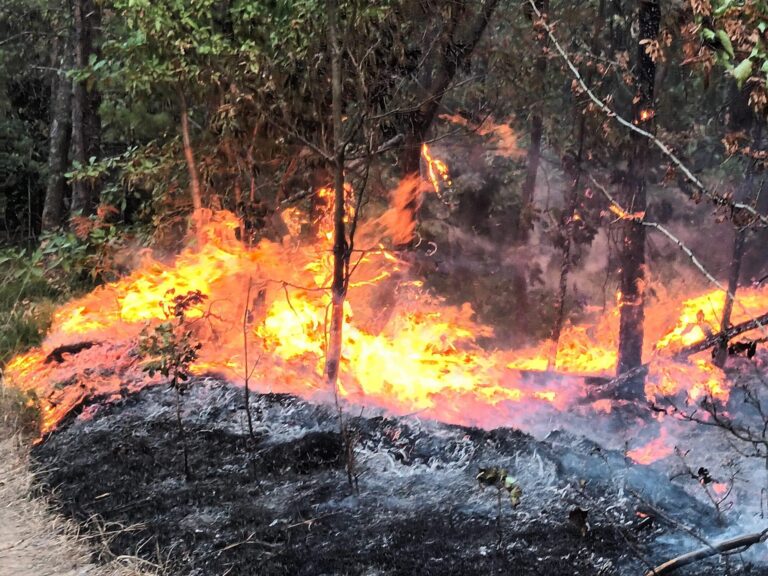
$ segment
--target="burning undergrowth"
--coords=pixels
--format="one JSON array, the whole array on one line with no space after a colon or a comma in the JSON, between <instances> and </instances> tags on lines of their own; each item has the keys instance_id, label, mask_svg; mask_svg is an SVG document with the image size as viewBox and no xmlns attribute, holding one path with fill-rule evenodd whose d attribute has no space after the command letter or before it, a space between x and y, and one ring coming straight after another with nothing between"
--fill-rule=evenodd
<instances>
[{"instance_id":1,"label":"burning undergrowth","mask_svg":"<svg viewBox=\"0 0 768 576\"><path fill-rule=\"evenodd\" d=\"M725 372L685 348L716 332L725 297L720 290L676 297L660 288L646 308L646 395L656 411L637 399L617 399L615 379L619 308L587 308L579 324L565 324L557 345L547 341L524 349L500 348L489 326L478 321L470 304L450 305L430 291L395 247L414 237L414 209L426 193L417 177L401 181L383 215L360 223L345 314L339 392L342 405L484 429L507 428L492 432L384 420L352 419L357 456L362 459L366 490L355 496L342 490L338 421L324 408L303 401L331 404L335 397L323 376L331 278L330 193L324 189L315 194L325 207L313 221L294 207L282 211L288 233L281 242L265 240L248 247L237 240L238 220L228 212L197 214L198 240L169 264L149 257L132 273L60 308L43 346L12 360L5 376L39 402L46 440L37 452L45 464L59 463L47 480L62 490L62 503L81 519L96 513L111 521L147 523L143 536L123 535L116 541L122 550L147 546L142 537L172 551L183 570L207 574L260 562L274 573L344 572L345 561L360 569L412 573L420 560L448 558L445 573L483 573L519 552L532 569L556 574L559 566L575 564L583 574L608 573L665 549L656 542L652 553L643 548L652 538L631 533L640 499L651 498L671 516L676 508L701 529L711 513L720 522L755 520L755 483L740 492L725 464L687 453L688 445L702 446L686 419L712 424L712 406L739 417L737 401L746 395ZM167 407L170 396L161 377L148 377L138 341L171 317L172 302L189 294L199 295L181 320L184 337L195 351L189 367L193 374L249 385L259 394L254 417L262 429L253 441L241 431L242 411L234 388L219 384L194 387L182 405L194 480L184 484L178 477L178 442ZM511 515L513 524L497 523L496 497L475 494L477 466L510 470L530 499ZM692 471L687 493L656 473L630 464L623 455L641 464L678 457ZM731 322L740 323L768 309L766 289L742 289ZM592 509L595 529L590 532L575 511L576 533L561 522L576 510ZM562 537L563 545L543 549L536 541L551 530ZM552 429L569 430L541 444L509 427L545 437ZM763 354L748 347L749 362L760 374ZM693 495L702 485L711 499L704 507ZM587 434L610 452L570 434ZM745 443L761 455L756 435ZM319 540L307 528L324 525ZM410 462L417 446L431 448ZM388 429L405 443L386 441ZM445 178L436 162L434 179ZM335 543L330 534L349 534Z\"/></svg>"},{"instance_id":2,"label":"burning undergrowth","mask_svg":"<svg viewBox=\"0 0 768 576\"><path fill-rule=\"evenodd\" d=\"M43 431L48 431L86 396L118 394L128 373L140 374L141 363L132 351L142 330L167 318L169 300L193 291L207 296L204 304L190 311L190 329L202 348L191 369L197 374L218 373L237 383L248 373L257 390L293 393L310 399L327 400L329 391L321 376L325 351L331 260L329 240L321 223L316 239L304 243L288 235L281 244L265 240L248 249L234 238L238 223L230 213L213 213L201 233L202 245L184 250L171 265L148 258L134 273L58 309L53 326L42 347L13 359L6 370L11 383L39 397L44 416ZM423 288L422 283L410 273L406 261L385 246L383 237L412 234L413 222L403 218L396 201L388 213L361 228L360 246L346 306L340 394L349 401L385 408L396 414L418 412L445 422L490 428L507 424L535 431L535 422L546 422L560 411L605 411L611 407L595 395L586 376L609 377L616 364L618 308L587 310L583 324L565 326L556 349L549 341L523 350L493 348L492 327L476 322L471 305L452 306ZM707 395L726 401L729 385L722 372L703 359L691 363L674 361L673 352L702 338L716 326L724 299L722 292L711 291L692 298L661 297L646 311L646 357L651 358L646 395L650 398L680 394L693 402ZM737 323L768 308L765 290L744 289L732 319ZM418 183L405 181L394 197L417 194ZM246 353L255 363L245 367ZM291 212L283 215L289 221L297 215Z\"/></svg>"},{"instance_id":3,"label":"burning undergrowth","mask_svg":"<svg viewBox=\"0 0 768 576\"><path fill-rule=\"evenodd\" d=\"M193 382L184 402L183 415L190 445L192 480L185 481L175 422L173 393L166 387L147 388L105 405L94 403L36 448L35 455L64 509L82 522L94 518L135 528L120 534L113 540L113 553L136 553L150 559L162 550L177 574L253 574L305 574L376 573L399 574L485 574L514 565L519 574L636 574L681 546L676 524L695 517L701 525L715 526L714 511L669 482L660 472L634 465L622 455L566 433L555 433L541 443L514 429L485 431L422 421L415 417L356 416L348 421L355 436L357 492L348 486L335 410L283 394L258 395L250 408L256 424L255 439L249 437L240 389L210 378ZM479 483L478 476L495 468L504 470L521 492L514 507L506 491Z\"/></svg>"}]
</instances>

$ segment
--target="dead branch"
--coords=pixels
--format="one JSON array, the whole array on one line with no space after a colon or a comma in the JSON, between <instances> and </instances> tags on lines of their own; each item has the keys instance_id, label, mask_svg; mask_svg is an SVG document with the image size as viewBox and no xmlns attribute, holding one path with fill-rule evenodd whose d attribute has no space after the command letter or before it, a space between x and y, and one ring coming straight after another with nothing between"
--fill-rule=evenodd
<instances>
[{"instance_id":1,"label":"dead branch","mask_svg":"<svg viewBox=\"0 0 768 576\"><path fill-rule=\"evenodd\" d=\"M717 206L728 206L733 212L746 211L765 225L768 225L768 217L756 211L754 207L743 203L734 202L725 196L708 190L705 186L670 148L653 134L624 118L612 109L591 90L577 68L555 36L552 26L543 17L534 0L528 0L541 25L546 31L552 43L581 88L600 111L631 131L647 139L668 158L703 195L707 197Z\"/></svg>"},{"instance_id":2,"label":"dead branch","mask_svg":"<svg viewBox=\"0 0 768 576\"><path fill-rule=\"evenodd\" d=\"M86 349L89 349L98 344L98 342L92 341L84 341L77 343L59 346L50 352L45 358L44 363L48 364L55 361L56 363L60 364L65 361L64 354L75 355Z\"/></svg>"},{"instance_id":3,"label":"dead branch","mask_svg":"<svg viewBox=\"0 0 768 576\"><path fill-rule=\"evenodd\" d=\"M674 355L675 359L685 358L691 355L705 350L722 342L727 341L740 334L751 330L764 327L768 322L768 313L733 326L725 330L712 335L698 342L688 346L682 349Z\"/></svg>"},{"instance_id":4,"label":"dead branch","mask_svg":"<svg viewBox=\"0 0 768 576\"><path fill-rule=\"evenodd\" d=\"M644 576L660 576L670 573L678 568L709 557L718 554L723 555L737 549L745 549L757 543L765 541L768 536L768 528L763 531L740 536L714 544L682 555L663 563L647 572Z\"/></svg>"}]
</instances>

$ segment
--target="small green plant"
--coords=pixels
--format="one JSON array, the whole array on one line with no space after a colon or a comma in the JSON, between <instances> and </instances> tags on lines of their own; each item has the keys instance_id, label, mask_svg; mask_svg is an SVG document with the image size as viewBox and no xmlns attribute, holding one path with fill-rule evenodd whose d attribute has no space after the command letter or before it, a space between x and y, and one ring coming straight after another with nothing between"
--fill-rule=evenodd
<instances>
[{"instance_id":1,"label":"small green plant","mask_svg":"<svg viewBox=\"0 0 768 576\"><path fill-rule=\"evenodd\" d=\"M39 345L49 326L54 306L53 298L57 295L55 290L47 283L44 277L39 255L20 248L0 249L0 327L0 368L15 355L30 347Z\"/></svg>"},{"instance_id":2,"label":"small green plant","mask_svg":"<svg viewBox=\"0 0 768 576\"><path fill-rule=\"evenodd\" d=\"M40 432L41 415L39 400L33 390L23 391L0 383L0 439L19 432L35 436Z\"/></svg>"},{"instance_id":3,"label":"small green plant","mask_svg":"<svg viewBox=\"0 0 768 576\"><path fill-rule=\"evenodd\" d=\"M192 291L177 296L172 289L166 295L166 301L160 302L166 319L159 324L151 328L147 325L140 335L138 349L139 355L147 360L143 366L143 370L153 377L157 372L167 378L175 393L176 401L176 418L183 450L185 478L191 480L188 447L186 433L181 416L181 395L186 391L189 378L191 364L197 359L202 343L196 342L190 319L186 316L190 310L202 304L207 297L199 291Z\"/></svg>"},{"instance_id":4,"label":"small green plant","mask_svg":"<svg viewBox=\"0 0 768 576\"><path fill-rule=\"evenodd\" d=\"M509 475L506 470L498 467L492 467L490 468L480 468L479 472L476 477L481 486L494 486L498 491L500 497L502 490L507 491L512 507L515 508L519 505L522 494L522 489L515 478Z\"/></svg>"},{"instance_id":5,"label":"small green plant","mask_svg":"<svg viewBox=\"0 0 768 576\"><path fill-rule=\"evenodd\" d=\"M506 491L510 501L512 508L516 508L520 503L523 492L516 478L509 475L505 469L498 467L493 467L489 468L480 468L476 478L481 486L490 486L496 488L497 492L497 517L496 521L497 539L497 546L501 548L503 532L501 523L502 519L502 492Z\"/></svg>"}]
</instances>

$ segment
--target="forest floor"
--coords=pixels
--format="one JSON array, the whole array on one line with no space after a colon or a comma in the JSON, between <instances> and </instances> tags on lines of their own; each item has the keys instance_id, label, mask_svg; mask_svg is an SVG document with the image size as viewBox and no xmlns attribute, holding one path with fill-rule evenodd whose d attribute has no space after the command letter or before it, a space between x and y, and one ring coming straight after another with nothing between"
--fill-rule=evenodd
<instances>
[{"instance_id":1,"label":"forest floor","mask_svg":"<svg viewBox=\"0 0 768 576\"><path fill-rule=\"evenodd\" d=\"M247 433L242 389L212 378L196 379L184 397L182 414L187 435L192 479L185 479L173 390L157 385L109 402L97 401L72 416L31 453L41 480L54 490L53 498L63 514L81 524L98 517L103 527L120 527L109 541L113 555L137 555L149 562L164 561L169 574L181 576L248 575L257 573L265 575L418 574L486 576L497 573L553 576L640 575L659 562L701 545L674 526L678 521L713 527L712 511L650 467L633 465L619 452L604 450L591 441L560 432L540 441L511 428L488 431L421 421L417 417L395 418L356 415L347 421L354 440L355 489L347 483L346 456L334 408L312 404L288 395L254 394L251 410L256 426L253 439ZM747 557L704 561L680 574L767 574ZM507 492L478 484L477 473L492 466L507 470L522 491L519 505L513 507Z\"/></svg>"}]
</instances>

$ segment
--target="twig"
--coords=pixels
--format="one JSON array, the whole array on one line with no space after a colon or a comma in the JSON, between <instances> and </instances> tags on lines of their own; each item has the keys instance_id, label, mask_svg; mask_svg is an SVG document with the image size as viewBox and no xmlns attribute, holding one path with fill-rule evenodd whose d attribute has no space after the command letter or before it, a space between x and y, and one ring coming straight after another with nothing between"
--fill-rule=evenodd
<instances>
[{"instance_id":1,"label":"twig","mask_svg":"<svg viewBox=\"0 0 768 576\"><path fill-rule=\"evenodd\" d=\"M727 288L721 283L710 273L706 269L701 262L683 242L675 236L666 228L660 224L644 220L644 215L635 215L627 212L611 195L604 186L597 181L592 175L588 175L590 180L601 192L609 201L614 208L619 212L618 217L623 220L631 220L644 226L654 228L666 236L680 248L689 258L696 267L703 273L707 280L724 292L728 293ZM728 294L733 298L735 298L732 294Z\"/></svg>"},{"instance_id":2,"label":"twig","mask_svg":"<svg viewBox=\"0 0 768 576\"><path fill-rule=\"evenodd\" d=\"M248 339L247 334L248 330L250 307L250 297L252 286L252 278L249 277L242 324L244 357L244 395L245 405L249 435L252 440L254 439L254 434L252 418L250 408L250 391L249 387L250 375L248 361Z\"/></svg>"}]
</instances>

